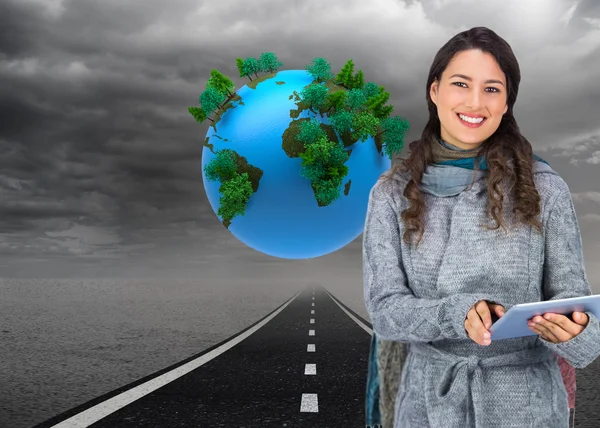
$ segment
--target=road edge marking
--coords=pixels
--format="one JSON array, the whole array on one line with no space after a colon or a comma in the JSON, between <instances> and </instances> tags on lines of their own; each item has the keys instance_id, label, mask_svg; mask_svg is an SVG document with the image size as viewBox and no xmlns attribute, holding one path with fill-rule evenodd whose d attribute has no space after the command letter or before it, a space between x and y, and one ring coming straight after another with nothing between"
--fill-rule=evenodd
<instances>
[{"instance_id":1,"label":"road edge marking","mask_svg":"<svg viewBox=\"0 0 600 428\"><path fill-rule=\"evenodd\" d=\"M361 320L351 313L344 307L338 302L337 298L335 298L328 290L324 290L332 300L353 320L370 335L372 336L374 331Z\"/></svg>"},{"instance_id":2,"label":"road edge marking","mask_svg":"<svg viewBox=\"0 0 600 428\"><path fill-rule=\"evenodd\" d=\"M200 367L236 345L254 333L261 328L295 300L295 299L306 290L301 290L294 296L269 315L252 327L216 348L186 363L106 400L76 414L56 424L51 426L51 428L85 428L95 423L137 400Z\"/></svg>"}]
</instances>

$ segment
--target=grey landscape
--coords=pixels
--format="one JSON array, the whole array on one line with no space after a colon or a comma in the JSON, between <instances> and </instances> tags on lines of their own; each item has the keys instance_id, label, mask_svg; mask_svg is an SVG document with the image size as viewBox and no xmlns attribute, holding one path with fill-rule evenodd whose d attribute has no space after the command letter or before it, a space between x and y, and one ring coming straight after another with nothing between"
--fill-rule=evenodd
<instances>
[{"instance_id":1,"label":"grey landscape","mask_svg":"<svg viewBox=\"0 0 600 428\"><path fill-rule=\"evenodd\" d=\"M237 255L245 254L253 261L231 260L233 273L227 279L219 278L215 269L196 279L4 279L0 281L0 312L4 315L1 328L0 369L3 378L0 387L0 427L25 428L178 362L228 338L252 324L283 303L297 292L316 284L321 285L366 320L370 320L363 301L360 242L356 241L342 250L318 259L295 261L276 261L247 249L240 249ZM600 418L600 391L597 387L600 365L599 360L578 373L578 428L595 428Z\"/></svg>"},{"instance_id":2,"label":"grey landscape","mask_svg":"<svg viewBox=\"0 0 600 428\"><path fill-rule=\"evenodd\" d=\"M517 0L408 0L284 2L273 0L215 2L192 0L0 0L0 279L0 428L25 428L206 349L250 325L305 287L320 284L365 319L360 238L336 253L312 260L284 260L268 257L242 245L219 223L204 194L201 171L202 143L208 126L196 124L186 109L195 105L213 67L230 76L239 88L247 80L239 79L234 58L258 57L262 52L275 52L286 69L303 69L314 57L325 57L336 72L350 57L368 80L385 86L395 113L406 118L411 126L407 141L417 138L426 122L425 79L435 52L456 32L476 26L489 26L511 44L521 65L522 79L515 113L521 129L534 148L569 183L580 223L588 278L594 293L600 293L600 85L600 1L547 0L540 2ZM599 361L579 373L578 382L578 428L597 428L600 420Z\"/></svg>"}]
</instances>

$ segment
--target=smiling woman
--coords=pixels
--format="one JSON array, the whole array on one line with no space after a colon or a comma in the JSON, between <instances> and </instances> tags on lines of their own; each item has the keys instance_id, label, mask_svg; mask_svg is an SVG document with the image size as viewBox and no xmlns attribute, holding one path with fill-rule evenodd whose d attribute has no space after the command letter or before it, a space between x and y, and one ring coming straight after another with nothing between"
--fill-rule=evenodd
<instances>
[{"instance_id":1,"label":"smiling woman","mask_svg":"<svg viewBox=\"0 0 600 428\"><path fill-rule=\"evenodd\" d=\"M439 50L430 69L426 89L429 119L420 139L410 143L410 155L381 178L371 190L363 237L364 303L372 321L375 338L372 345L371 362L375 361L378 346L381 350L379 370L370 365L367 398L367 425L390 427L485 428L531 427L562 428L568 426L569 408L573 406L574 368L585 368L600 355L600 323L593 313L574 313L572 320L558 314L532 328L536 335L492 341L489 332L493 316L502 317L511 306L522 303L591 295L585 271L579 227L568 185L545 161L534 155L529 141L521 134L513 113L520 81L520 68L509 44L490 29L479 27L458 34ZM389 365L384 353L399 355L401 360ZM399 382L396 396L389 400L390 383ZM381 404L381 422L372 407ZM377 397L377 378L379 373L381 393Z\"/></svg>"},{"instance_id":2,"label":"smiling woman","mask_svg":"<svg viewBox=\"0 0 600 428\"><path fill-rule=\"evenodd\" d=\"M502 71L492 54L473 49L458 53L443 72L440 79L436 79L431 86L430 95L436 106L441 125L441 139L461 149L473 149L478 147L498 129L503 116L508 110L506 90L506 80Z\"/></svg>"}]
</instances>

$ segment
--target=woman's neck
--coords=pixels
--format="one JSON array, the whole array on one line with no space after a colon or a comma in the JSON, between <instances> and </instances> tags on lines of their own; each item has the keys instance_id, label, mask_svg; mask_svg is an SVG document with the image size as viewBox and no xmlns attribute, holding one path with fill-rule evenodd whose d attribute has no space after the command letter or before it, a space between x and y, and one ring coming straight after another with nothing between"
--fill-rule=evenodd
<instances>
[{"instance_id":1,"label":"woman's neck","mask_svg":"<svg viewBox=\"0 0 600 428\"><path fill-rule=\"evenodd\" d=\"M445 162L445 161L476 157L479 148L465 150L450 144L440 138L432 138L431 142L432 146L433 163Z\"/></svg>"},{"instance_id":2,"label":"woman's neck","mask_svg":"<svg viewBox=\"0 0 600 428\"><path fill-rule=\"evenodd\" d=\"M451 150L462 151L466 151L475 150L477 149L464 149L456 146L452 144L447 142L444 140L440 138L439 140L438 138L439 143L443 145L445 147Z\"/></svg>"}]
</instances>

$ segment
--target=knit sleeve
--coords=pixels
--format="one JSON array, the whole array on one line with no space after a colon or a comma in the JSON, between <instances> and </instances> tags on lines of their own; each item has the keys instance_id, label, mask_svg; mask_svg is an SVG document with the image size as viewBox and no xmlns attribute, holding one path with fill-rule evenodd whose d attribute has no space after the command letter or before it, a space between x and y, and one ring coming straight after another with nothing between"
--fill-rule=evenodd
<instances>
[{"instance_id":1,"label":"knit sleeve","mask_svg":"<svg viewBox=\"0 0 600 428\"><path fill-rule=\"evenodd\" d=\"M478 300L487 300L486 295L466 294L458 294L440 299L422 299L415 296L409 286L402 262L401 247L401 237L397 213L390 202L389 197L380 186L376 184L370 193L363 237L363 273L365 306L370 315L375 333L384 340L422 342L428 342L446 339L468 339L464 326L464 321L469 310Z\"/></svg>"},{"instance_id":2,"label":"knit sleeve","mask_svg":"<svg viewBox=\"0 0 600 428\"><path fill-rule=\"evenodd\" d=\"M551 300L592 295L585 271L581 235L571 195L567 188L557 196L549 214L545 229L545 253L543 270L543 287L545 300ZM569 341L556 344L539 338L543 344L564 358L572 365L577 368L584 368L595 360L600 354L600 327L598 319L590 312L586 312L589 318L588 324L581 333Z\"/></svg>"}]
</instances>

